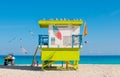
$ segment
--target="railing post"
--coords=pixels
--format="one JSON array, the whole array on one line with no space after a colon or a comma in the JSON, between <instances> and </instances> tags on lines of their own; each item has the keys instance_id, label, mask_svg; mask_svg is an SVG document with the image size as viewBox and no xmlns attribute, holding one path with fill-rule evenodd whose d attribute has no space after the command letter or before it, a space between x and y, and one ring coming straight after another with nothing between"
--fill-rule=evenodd
<instances>
[{"instance_id":1,"label":"railing post","mask_svg":"<svg viewBox=\"0 0 120 77\"><path fill-rule=\"evenodd\" d=\"M49 47L49 34L48 36L48 49Z\"/></svg>"},{"instance_id":2,"label":"railing post","mask_svg":"<svg viewBox=\"0 0 120 77\"><path fill-rule=\"evenodd\" d=\"M80 46L82 43L82 35L80 35Z\"/></svg>"},{"instance_id":3,"label":"railing post","mask_svg":"<svg viewBox=\"0 0 120 77\"><path fill-rule=\"evenodd\" d=\"M40 46L42 49L42 36L40 36Z\"/></svg>"},{"instance_id":4,"label":"railing post","mask_svg":"<svg viewBox=\"0 0 120 77\"><path fill-rule=\"evenodd\" d=\"M40 45L40 35L38 35L38 45Z\"/></svg>"}]
</instances>

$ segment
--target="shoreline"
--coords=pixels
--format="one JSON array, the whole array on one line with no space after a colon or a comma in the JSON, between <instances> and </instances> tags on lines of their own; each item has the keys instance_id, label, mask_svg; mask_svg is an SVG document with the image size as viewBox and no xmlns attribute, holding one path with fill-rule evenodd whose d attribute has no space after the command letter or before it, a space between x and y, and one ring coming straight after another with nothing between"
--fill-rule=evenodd
<instances>
[{"instance_id":1,"label":"shoreline","mask_svg":"<svg viewBox=\"0 0 120 77\"><path fill-rule=\"evenodd\" d=\"M120 64L79 64L79 66L85 66L83 65L88 66L120 66ZM11 67L20 66L25 66L38 67L42 67L42 64L40 64L37 66L33 66L30 64L18 64L12 65L10 64L6 66L7 68L7 66ZM62 66L62 64L52 64L52 66ZM0 64L0 66L5 66L2 64ZM66 66L66 64L63 64L63 66ZM79 67L78 68L79 70Z\"/></svg>"},{"instance_id":2,"label":"shoreline","mask_svg":"<svg viewBox=\"0 0 120 77\"><path fill-rule=\"evenodd\" d=\"M0 65L0 77L119 77L120 75L120 64L116 65L110 64L112 65L108 65L104 64L105 65L97 64L79 64L79 68L76 70L43 70L39 67L32 67L28 65L20 65L10 66L6 66ZM39 66L41 66L40 64Z\"/></svg>"},{"instance_id":3,"label":"shoreline","mask_svg":"<svg viewBox=\"0 0 120 77\"><path fill-rule=\"evenodd\" d=\"M78 64L81 65L120 65L119 63L109 64L95 64L97 63L93 64L89 63L91 64ZM24 65L29 66L32 64L16 64L13 66L26 66ZM54 65L62 65L62 64L51 64ZM5 64L0 64L0 65L4 65ZM11 66L11 64L7 65L10 66ZM43 64L38 64L41 65ZM63 66L64 65L66 64L63 64Z\"/></svg>"}]
</instances>

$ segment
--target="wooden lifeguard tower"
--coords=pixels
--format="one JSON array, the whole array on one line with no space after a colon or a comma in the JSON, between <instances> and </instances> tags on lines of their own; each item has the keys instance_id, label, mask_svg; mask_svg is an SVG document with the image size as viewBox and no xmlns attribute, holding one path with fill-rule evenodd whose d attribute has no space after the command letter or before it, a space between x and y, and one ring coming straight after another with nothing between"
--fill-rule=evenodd
<instances>
[{"instance_id":1,"label":"wooden lifeguard tower","mask_svg":"<svg viewBox=\"0 0 120 77\"><path fill-rule=\"evenodd\" d=\"M37 52L37 50L40 50L41 52L42 70L43 69L47 67L48 67L55 62L60 61L62 61L66 67L67 70L69 67L70 66L74 68L75 69L79 68L78 67L78 63L80 59L80 53L82 42L82 36L80 32L80 27L83 23L84 22L80 19L81 20L66 20L62 19L64 20L39 20L39 22L38 22L40 26L40 28L48 28L48 35L39 35L39 43L37 48L35 52L33 60L35 59L35 56Z\"/></svg>"}]
</instances>

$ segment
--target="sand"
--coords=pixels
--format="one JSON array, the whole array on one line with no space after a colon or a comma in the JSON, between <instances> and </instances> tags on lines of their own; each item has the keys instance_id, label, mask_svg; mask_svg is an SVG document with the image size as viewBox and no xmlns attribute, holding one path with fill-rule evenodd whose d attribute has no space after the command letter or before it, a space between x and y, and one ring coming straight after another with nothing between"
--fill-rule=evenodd
<instances>
[{"instance_id":1,"label":"sand","mask_svg":"<svg viewBox=\"0 0 120 77\"><path fill-rule=\"evenodd\" d=\"M0 77L120 77L120 65L107 65L91 64L81 64L80 66L79 64L79 69L77 70L71 70L73 71L69 70L43 70L39 67L33 67L24 65L20 66L16 65L18 66L6 66L0 65Z\"/></svg>"}]
</instances>

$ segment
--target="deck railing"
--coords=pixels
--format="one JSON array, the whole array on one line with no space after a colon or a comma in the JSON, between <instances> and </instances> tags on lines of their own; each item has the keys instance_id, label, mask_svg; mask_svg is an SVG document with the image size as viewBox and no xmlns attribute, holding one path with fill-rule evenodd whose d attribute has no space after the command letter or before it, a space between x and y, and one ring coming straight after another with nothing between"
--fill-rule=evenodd
<instances>
[{"instance_id":1,"label":"deck railing","mask_svg":"<svg viewBox=\"0 0 120 77\"><path fill-rule=\"evenodd\" d=\"M48 49L49 47L49 35L39 35L38 43L42 49L42 45L47 45ZM75 44L74 45L75 41L75 37L79 38L78 39L78 47L79 49L81 44L82 46L82 35L72 35L72 44L71 48L74 48Z\"/></svg>"}]
</instances>

